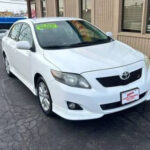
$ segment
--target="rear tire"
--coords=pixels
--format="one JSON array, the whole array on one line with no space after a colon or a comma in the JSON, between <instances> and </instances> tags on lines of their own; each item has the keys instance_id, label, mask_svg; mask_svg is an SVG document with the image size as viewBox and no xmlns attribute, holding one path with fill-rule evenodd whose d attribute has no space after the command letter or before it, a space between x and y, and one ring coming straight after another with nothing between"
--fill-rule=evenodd
<instances>
[{"instance_id":1,"label":"rear tire","mask_svg":"<svg viewBox=\"0 0 150 150\"><path fill-rule=\"evenodd\" d=\"M13 75L10 70L10 65L6 56L4 58L5 68L6 72L9 77L13 77Z\"/></svg>"},{"instance_id":2,"label":"rear tire","mask_svg":"<svg viewBox=\"0 0 150 150\"><path fill-rule=\"evenodd\" d=\"M52 101L48 87L45 81L42 77L40 77L37 82L37 90L39 102L41 107L43 111L46 115L51 117L54 114L52 110Z\"/></svg>"}]
</instances>

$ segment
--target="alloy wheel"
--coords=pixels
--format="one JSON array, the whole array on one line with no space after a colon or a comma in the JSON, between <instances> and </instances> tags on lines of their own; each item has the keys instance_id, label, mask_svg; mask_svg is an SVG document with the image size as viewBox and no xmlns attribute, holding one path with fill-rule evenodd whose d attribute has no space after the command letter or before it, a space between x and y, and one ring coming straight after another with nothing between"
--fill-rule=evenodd
<instances>
[{"instance_id":1,"label":"alloy wheel","mask_svg":"<svg viewBox=\"0 0 150 150\"><path fill-rule=\"evenodd\" d=\"M49 93L47 87L44 82L41 81L39 84L38 91L39 99L42 107L45 112L49 111L49 110L51 107L50 98Z\"/></svg>"},{"instance_id":2,"label":"alloy wheel","mask_svg":"<svg viewBox=\"0 0 150 150\"><path fill-rule=\"evenodd\" d=\"M10 74L10 66L8 61L6 57L5 60L5 68L8 75Z\"/></svg>"}]
</instances>

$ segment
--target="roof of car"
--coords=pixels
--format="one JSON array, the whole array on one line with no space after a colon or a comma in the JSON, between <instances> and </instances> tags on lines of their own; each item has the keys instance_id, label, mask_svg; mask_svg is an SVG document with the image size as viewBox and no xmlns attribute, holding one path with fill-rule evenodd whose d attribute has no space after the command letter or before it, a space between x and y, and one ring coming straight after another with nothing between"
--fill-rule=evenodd
<instances>
[{"instance_id":1,"label":"roof of car","mask_svg":"<svg viewBox=\"0 0 150 150\"><path fill-rule=\"evenodd\" d=\"M26 22L30 21L35 24L37 23L50 22L57 21L61 21L74 20L83 20L79 18L69 17L46 17L44 18L32 18L19 21L19 22L23 22L21 21Z\"/></svg>"}]
</instances>

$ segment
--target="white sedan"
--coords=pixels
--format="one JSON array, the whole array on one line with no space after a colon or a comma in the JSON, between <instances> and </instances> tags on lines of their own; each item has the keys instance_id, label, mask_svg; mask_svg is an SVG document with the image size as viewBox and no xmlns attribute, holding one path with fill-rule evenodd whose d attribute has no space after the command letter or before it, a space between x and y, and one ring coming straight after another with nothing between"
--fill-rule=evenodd
<instances>
[{"instance_id":1,"label":"white sedan","mask_svg":"<svg viewBox=\"0 0 150 150\"><path fill-rule=\"evenodd\" d=\"M16 22L9 31L8 35L5 36L2 41L2 48L6 71L9 76L14 75L18 78L38 97L42 110L46 115L51 116L55 113L64 118L70 120L79 120L96 119L108 114L124 110L139 104L150 99L150 72L149 59L143 54L120 42L115 40L111 37L111 33L106 34L96 27L84 20L75 18L59 18L54 18L28 19Z\"/></svg>"}]
</instances>

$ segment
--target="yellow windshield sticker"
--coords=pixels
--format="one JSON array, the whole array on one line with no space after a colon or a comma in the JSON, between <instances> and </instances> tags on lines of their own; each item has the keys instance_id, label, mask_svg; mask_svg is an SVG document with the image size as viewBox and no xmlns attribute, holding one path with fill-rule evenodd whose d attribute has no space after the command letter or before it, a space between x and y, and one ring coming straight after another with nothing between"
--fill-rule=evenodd
<instances>
[{"instance_id":1,"label":"yellow windshield sticker","mask_svg":"<svg viewBox=\"0 0 150 150\"><path fill-rule=\"evenodd\" d=\"M40 24L36 25L36 29L39 30L53 29L59 28L58 27L58 25L54 23L47 23L43 24Z\"/></svg>"}]
</instances>

